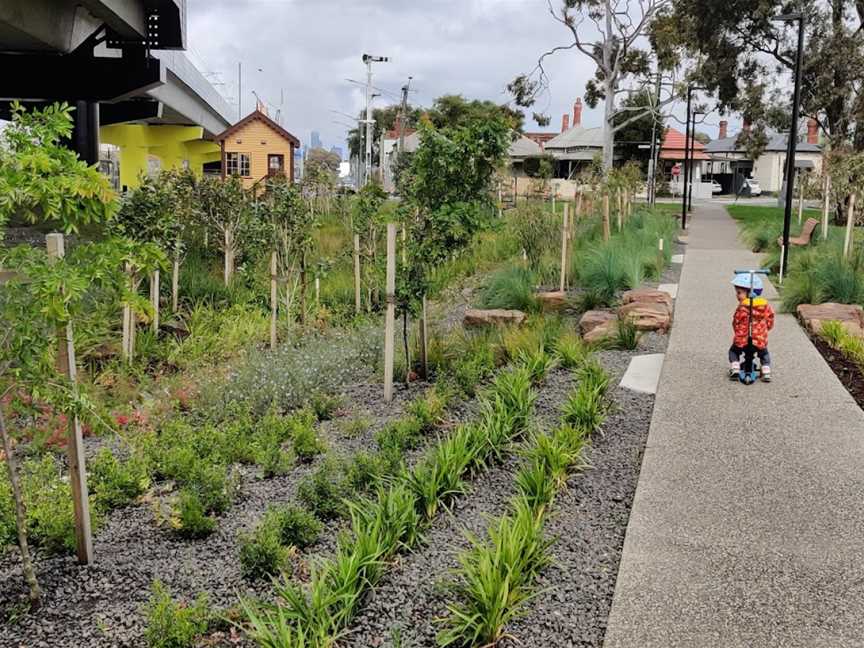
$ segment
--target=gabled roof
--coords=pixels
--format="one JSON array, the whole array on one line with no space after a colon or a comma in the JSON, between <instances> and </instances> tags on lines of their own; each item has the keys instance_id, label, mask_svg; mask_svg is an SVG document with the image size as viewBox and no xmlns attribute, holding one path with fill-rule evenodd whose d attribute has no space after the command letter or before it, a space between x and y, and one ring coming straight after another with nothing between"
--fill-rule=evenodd
<instances>
[{"instance_id":1,"label":"gabled roof","mask_svg":"<svg viewBox=\"0 0 864 648\"><path fill-rule=\"evenodd\" d=\"M525 157L537 157L543 155L543 148L534 140L524 135L510 144L508 153L510 157L522 158Z\"/></svg>"},{"instance_id":2,"label":"gabled roof","mask_svg":"<svg viewBox=\"0 0 864 648\"><path fill-rule=\"evenodd\" d=\"M685 156L685 146L686 138L684 134L673 128L669 128L665 131L660 153L660 159L683 160ZM691 137L693 160L710 160L709 156L704 153L705 145Z\"/></svg>"},{"instance_id":3,"label":"gabled roof","mask_svg":"<svg viewBox=\"0 0 864 648\"><path fill-rule=\"evenodd\" d=\"M263 123L273 130L279 135L290 142L296 147L300 147L300 140L286 130L264 113L257 109L215 137L216 142L224 141L239 131L253 121L259 121Z\"/></svg>"},{"instance_id":4,"label":"gabled roof","mask_svg":"<svg viewBox=\"0 0 864 648\"><path fill-rule=\"evenodd\" d=\"M565 131L548 141L543 148L548 149L595 148L603 148L603 135L602 128L586 128L578 126L569 129Z\"/></svg>"},{"instance_id":5,"label":"gabled roof","mask_svg":"<svg viewBox=\"0 0 864 648\"><path fill-rule=\"evenodd\" d=\"M709 153L745 153L744 147L738 145L739 134L712 141L705 147L705 151ZM787 151L788 145L788 133L782 133L770 130L766 132L768 140L765 150L767 152L783 152ZM821 152L821 147L817 144L811 144L806 141L806 137L802 134L799 139L796 149L797 153L817 153Z\"/></svg>"}]
</instances>

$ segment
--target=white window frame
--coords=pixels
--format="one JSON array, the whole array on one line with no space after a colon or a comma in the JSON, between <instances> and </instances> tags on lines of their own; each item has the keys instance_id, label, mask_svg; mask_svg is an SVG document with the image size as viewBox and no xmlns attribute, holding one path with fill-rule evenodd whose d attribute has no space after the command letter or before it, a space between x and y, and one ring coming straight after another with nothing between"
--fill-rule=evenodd
<instances>
[{"instance_id":1,"label":"white window frame","mask_svg":"<svg viewBox=\"0 0 864 648\"><path fill-rule=\"evenodd\" d=\"M250 155L246 153L234 152L227 152L225 162L226 170L226 175L229 176L239 175L241 177L251 177L251 172Z\"/></svg>"}]
</instances>

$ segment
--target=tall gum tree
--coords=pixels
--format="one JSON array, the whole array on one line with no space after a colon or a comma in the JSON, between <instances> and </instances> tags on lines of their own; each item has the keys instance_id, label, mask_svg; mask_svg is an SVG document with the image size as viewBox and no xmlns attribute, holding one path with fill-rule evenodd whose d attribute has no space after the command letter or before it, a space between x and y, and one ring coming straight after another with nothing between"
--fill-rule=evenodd
<instances>
[{"instance_id":1,"label":"tall gum tree","mask_svg":"<svg viewBox=\"0 0 864 648\"><path fill-rule=\"evenodd\" d=\"M743 142L758 149L764 125L788 129L791 74L796 58L797 24L786 25L773 20L776 16L794 11L805 15L805 55L803 61L801 103L802 115L816 119L832 148L850 147L857 151L864 151L864 2L858 0L725 0L721 3L698 0L672 0L672 10L661 17L657 43L662 52L677 56L683 51L695 58L694 73L702 85L715 92L721 109L742 113L756 128L750 129L754 142Z\"/></svg>"},{"instance_id":2,"label":"tall gum tree","mask_svg":"<svg viewBox=\"0 0 864 648\"><path fill-rule=\"evenodd\" d=\"M651 69L651 53L645 46L649 44L654 24L670 7L672 0L563 0L556 10L551 0L547 0L547 12L570 33L571 43L551 48L540 56L533 71L519 76L507 86L519 106L529 107L534 104L538 95L548 87L548 79L543 65L547 58L561 51L576 50L588 58L596 65L595 76L587 83L585 100L592 109L603 102L603 168L607 173L613 166L616 133L652 113L657 114L662 107L674 101L676 97L669 95L652 105L633 106L621 101L622 97L654 86ZM541 126L549 123L548 116L535 113L535 119Z\"/></svg>"}]
</instances>

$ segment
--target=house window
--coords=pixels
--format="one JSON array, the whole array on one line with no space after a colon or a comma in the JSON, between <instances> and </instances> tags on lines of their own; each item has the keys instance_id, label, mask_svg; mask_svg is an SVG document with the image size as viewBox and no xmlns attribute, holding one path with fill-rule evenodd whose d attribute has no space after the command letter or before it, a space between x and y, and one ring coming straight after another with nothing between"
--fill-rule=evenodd
<instances>
[{"instance_id":1,"label":"house window","mask_svg":"<svg viewBox=\"0 0 864 648\"><path fill-rule=\"evenodd\" d=\"M238 176L248 177L251 175L250 170L250 157L248 154L232 152L234 153L226 153L226 171L227 175L231 176L240 175Z\"/></svg>"}]
</instances>

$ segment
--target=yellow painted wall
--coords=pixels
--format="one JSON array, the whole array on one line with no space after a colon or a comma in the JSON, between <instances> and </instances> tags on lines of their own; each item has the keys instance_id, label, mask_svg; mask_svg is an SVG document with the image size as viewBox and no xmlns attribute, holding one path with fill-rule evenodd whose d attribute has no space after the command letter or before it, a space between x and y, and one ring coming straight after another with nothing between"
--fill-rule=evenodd
<instances>
[{"instance_id":1,"label":"yellow painted wall","mask_svg":"<svg viewBox=\"0 0 864 648\"><path fill-rule=\"evenodd\" d=\"M242 178L243 185L247 188L268 174L268 154L282 154L284 159L284 170L286 174L291 173L293 161L293 145L261 121L252 120L224 141L225 154L233 152L250 155L250 175Z\"/></svg>"},{"instance_id":2,"label":"yellow painted wall","mask_svg":"<svg viewBox=\"0 0 864 648\"><path fill-rule=\"evenodd\" d=\"M158 158L161 169L182 168L187 161L191 170L199 176L203 171L203 164L210 162L218 162L220 158L220 149L218 144L203 139L203 128L191 126L171 126L132 124L117 124L100 127L100 141L119 147L120 185L132 188L139 186L139 175L148 173L148 157Z\"/></svg>"}]
</instances>

